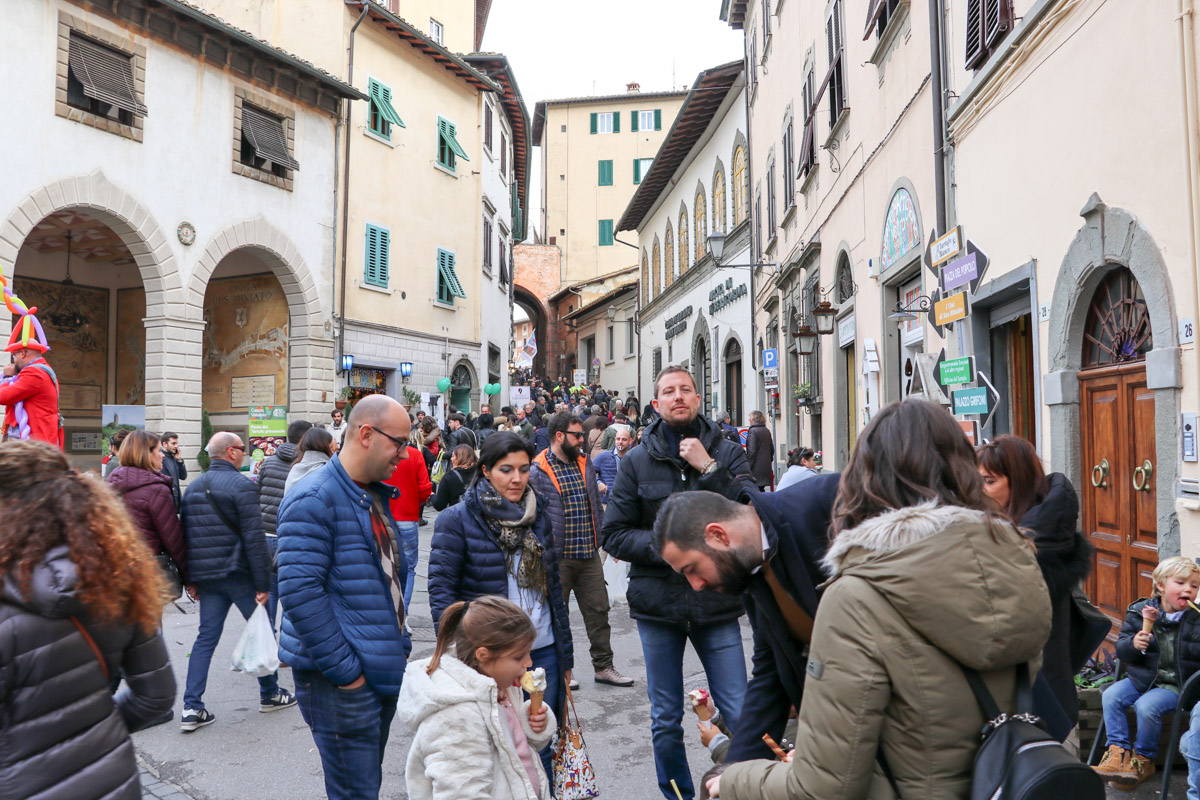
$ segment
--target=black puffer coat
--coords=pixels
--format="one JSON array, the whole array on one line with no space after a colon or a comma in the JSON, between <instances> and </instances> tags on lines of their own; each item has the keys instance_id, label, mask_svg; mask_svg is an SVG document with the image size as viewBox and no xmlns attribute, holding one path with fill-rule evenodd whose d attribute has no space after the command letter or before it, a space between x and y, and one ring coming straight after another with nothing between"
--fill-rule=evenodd
<instances>
[{"instance_id":1,"label":"black puffer coat","mask_svg":"<svg viewBox=\"0 0 1200 800\"><path fill-rule=\"evenodd\" d=\"M1071 623L1072 591L1089 574L1092 564L1093 548L1077 527L1080 506L1077 494L1068 479L1059 472L1049 475L1049 491L1041 503L1027 511L1020 521L1018 527L1031 533L1037 550L1037 559L1050 594L1052 613L1051 635L1044 648L1042 672L1067 716L1074 723L1078 721L1078 701L1071 662Z\"/></svg>"},{"instance_id":2,"label":"black puffer coat","mask_svg":"<svg viewBox=\"0 0 1200 800\"><path fill-rule=\"evenodd\" d=\"M194 581L217 580L236 573L249 578L257 592L267 592L270 586L269 557L255 485L228 461L214 459L209 470L190 484L184 495L182 517L187 545L189 578ZM221 513L237 527L233 528L222 519ZM212 502L206 496L206 488L211 492ZM219 514L213 503L222 510Z\"/></svg>"},{"instance_id":3,"label":"black puffer coat","mask_svg":"<svg viewBox=\"0 0 1200 800\"><path fill-rule=\"evenodd\" d=\"M1143 629L1142 608L1151 603L1161 611L1160 601L1143 598L1130 605L1116 644L1116 652L1128 677L1139 692L1147 692L1159 674L1160 636L1174 635L1175 676L1180 688L1200 667L1200 615L1193 606L1187 607L1176 626L1166 622L1165 615L1160 616L1153 629L1153 634L1145 654L1133 647L1133 637Z\"/></svg>"},{"instance_id":4,"label":"black puffer coat","mask_svg":"<svg viewBox=\"0 0 1200 800\"><path fill-rule=\"evenodd\" d=\"M737 619L744 611L740 598L712 592L697 592L654 551L651 541L652 530L660 507L669 495L679 491L706 490L720 493L734 500L748 503L748 493L758 492L742 448L723 437L720 426L702 416L698 418L700 440L720 468L704 477L679 457L677 448L672 452L664 420L658 418L644 432L641 445L631 450L622 462L614 485L609 490L602 531L602 546L611 556L631 563L627 596L632 618L680 625L705 625Z\"/></svg>"},{"instance_id":5,"label":"black puffer coat","mask_svg":"<svg viewBox=\"0 0 1200 800\"><path fill-rule=\"evenodd\" d=\"M274 535L276 530L278 511L284 495L288 476L294 464L297 451L296 445L286 441L277 448L276 452L264 460L260 467L256 484L258 489L259 503L264 533Z\"/></svg>"},{"instance_id":6,"label":"black puffer coat","mask_svg":"<svg viewBox=\"0 0 1200 800\"><path fill-rule=\"evenodd\" d=\"M774 447L771 434L764 423L754 423L748 428L747 437L746 454L752 475L759 486L765 487L773 484Z\"/></svg>"},{"instance_id":7,"label":"black puffer coat","mask_svg":"<svg viewBox=\"0 0 1200 800\"><path fill-rule=\"evenodd\" d=\"M0 797L136 800L142 796L130 734L172 709L177 688L161 633L147 635L132 625L102 625L93 621L75 595L77 576L65 545L52 549L34 570L31 596L24 597L13 579L5 577L0 597ZM94 651L69 617L76 616L93 637L111 675L123 670L126 683L115 696Z\"/></svg>"}]
</instances>

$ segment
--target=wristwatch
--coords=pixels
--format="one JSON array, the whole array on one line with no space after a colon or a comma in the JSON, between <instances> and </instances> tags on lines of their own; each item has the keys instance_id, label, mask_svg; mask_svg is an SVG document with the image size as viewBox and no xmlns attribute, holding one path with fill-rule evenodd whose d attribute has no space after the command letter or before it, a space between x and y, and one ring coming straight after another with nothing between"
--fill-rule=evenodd
<instances>
[{"instance_id":1,"label":"wristwatch","mask_svg":"<svg viewBox=\"0 0 1200 800\"><path fill-rule=\"evenodd\" d=\"M710 459L701 472L701 476L706 476L715 472L720 466L718 462L714 459Z\"/></svg>"}]
</instances>

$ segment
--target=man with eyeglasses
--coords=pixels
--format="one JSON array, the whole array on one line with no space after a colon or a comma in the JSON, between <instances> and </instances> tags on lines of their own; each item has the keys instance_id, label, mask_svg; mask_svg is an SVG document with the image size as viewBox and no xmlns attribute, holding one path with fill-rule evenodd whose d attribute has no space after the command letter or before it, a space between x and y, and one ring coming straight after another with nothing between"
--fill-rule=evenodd
<instances>
[{"instance_id":1,"label":"man with eyeglasses","mask_svg":"<svg viewBox=\"0 0 1200 800\"><path fill-rule=\"evenodd\" d=\"M205 708L203 700L211 658L219 642L231 604L248 620L257 604L266 604L270 587L270 561L255 484L240 472L246 449L238 434L220 431L211 438L206 449L212 462L208 471L190 484L184 495L181 515L188 552L189 574L194 583L186 588L200 607L199 630L189 658L181 730L191 732L215 722L216 716ZM297 703L292 693L279 687L276 673L259 678L261 713L292 707Z\"/></svg>"},{"instance_id":2,"label":"man with eyeglasses","mask_svg":"<svg viewBox=\"0 0 1200 800\"><path fill-rule=\"evenodd\" d=\"M383 758L411 643L404 630L407 563L389 503L399 492L384 482L409 455L410 418L401 404L384 395L370 395L354 405L341 449L322 469L305 478L286 495L279 512L278 586L283 615L279 656L292 666L301 711L320 753L328 798L377 798L380 790Z\"/></svg>"},{"instance_id":3,"label":"man with eyeglasses","mask_svg":"<svg viewBox=\"0 0 1200 800\"><path fill-rule=\"evenodd\" d=\"M565 602L569 605L570 594L574 590L590 643L590 654L597 683L628 687L635 681L615 670L609 619L610 606L599 547L599 539L603 511L600 499L604 486L598 482L596 468L585 453L582 421L566 411L550 416L547 422L550 446L536 456L531 467L529 480L535 490L548 499L546 513L550 520L554 546L559 552L559 570ZM572 690L580 688L574 677L571 681Z\"/></svg>"}]
</instances>

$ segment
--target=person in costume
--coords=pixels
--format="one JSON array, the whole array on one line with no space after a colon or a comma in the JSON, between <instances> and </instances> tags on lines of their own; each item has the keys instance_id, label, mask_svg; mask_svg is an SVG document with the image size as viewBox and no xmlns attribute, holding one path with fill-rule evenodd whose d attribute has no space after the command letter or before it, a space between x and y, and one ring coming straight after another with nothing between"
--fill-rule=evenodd
<instances>
[{"instance_id":1,"label":"person in costume","mask_svg":"<svg viewBox=\"0 0 1200 800\"><path fill-rule=\"evenodd\" d=\"M20 316L19 320L14 327L5 351L12 354L12 363L3 367L3 377L0 381L0 405L5 406L4 439L32 439L46 442L62 449L64 445L64 434L59 411L59 384L56 374L43 355L50 350L45 333L35 315L36 307L29 309L9 290L1 273L0 284L3 288L3 298L10 311Z\"/></svg>"}]
</instances>

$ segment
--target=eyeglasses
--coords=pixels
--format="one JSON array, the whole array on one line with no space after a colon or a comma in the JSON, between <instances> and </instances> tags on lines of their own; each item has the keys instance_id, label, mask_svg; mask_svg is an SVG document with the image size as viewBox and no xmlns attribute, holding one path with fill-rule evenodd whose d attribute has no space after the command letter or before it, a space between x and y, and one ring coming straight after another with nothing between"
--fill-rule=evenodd
<instances>
[{"instance_id":1,"label":"eyeglasses","mask_svg":"<svg viewBox=\"0 0 1200 800\"><path fill-rule=\"evenodd\" d=\"M381 434L394 444L398 452L402 452L408 447L408 440L395 437L379 429L371 427L371 429Z\"/></svg>"},{"instance_id":2,"label":"eyeglasses","mask_svg":"<svg viewBox=\"0 0 1200 800\"><path fill-rule=\"evenodd\" d=\"M240 451L245 452L246 448L242 445L234 445L229 448L230 449L235 449Z\"/></svg>"},{"instance_id":3,"label":"eyeglasses","mask_svg":"<svg viewBox=\"0 0 1200 800\"><path fill-rule=\"evenodd\" d=\"M574 437L580 440L584 438L585 434L582 432L565 431L565 435Z\"/></svg>"}]
</instances>

